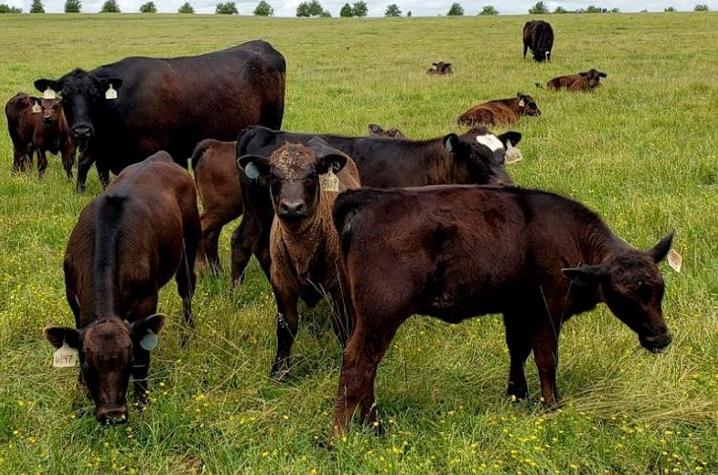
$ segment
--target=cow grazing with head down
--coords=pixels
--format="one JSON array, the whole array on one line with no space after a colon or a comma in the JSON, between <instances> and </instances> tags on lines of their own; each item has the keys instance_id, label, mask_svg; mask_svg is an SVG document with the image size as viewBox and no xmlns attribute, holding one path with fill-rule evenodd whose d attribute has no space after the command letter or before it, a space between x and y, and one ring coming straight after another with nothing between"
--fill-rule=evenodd
<instances>
[{"instance_id":1,"label":"cow grazing with head down","mask_svg":"<svg viewBox=\"0 0 718 475\"><path fill-rule=\"evenodd\" d=\"M557 405L556 374L558 359L558 340L563 321L603 303L638 336L642 346L655 353L669 346L672 338L663 319L661 304L665 286L657 265L665 258L671 246L672 232L649 251L635 249L614 235L596 214L577 202L549 193L508 187L442 186L399 190L362 189L345 192L336 199L333 216L342 244L342 257L354 311L355 328L345 350L334 416L334 431L344 432L358 406L363 422L377 421L374 392L376 369L399 326L413 314L433 316L454 324L477 315L503 313L510 359L508 394L521 399L528 395L523 365L532 350L538 370L543 403L550 407Z\"/></svg>"},{"instance_id":2,"label":"cow grazing with head down","mask_svg":"<svg viewBox=\"0 0 718 475\"><path fill-rule=\"evenodd\" d=\"M432 67L427 70L427 75L449 75L453 74L452 63L445 63L440 61L438 62L432 63Z\"/></svg>"},{"instance_id":3,"label":"cow grazing with head down","mask_svg":"<svg viewBox=\"0 0 718 475\"><path fill-rule=\"evenodd\" d=\"M571 91L590 91L600 86L600 79L608 77L606 73L591 68L590 70L578 73L574 75L561 76L551 79L547 84L547 89L556 90L565 89Z\"/></svg>"},{"instance_id":4,"label":"cow grazing with head down","mask_svg":"<svg viewBox=\"0 0 718 475\"><path fill-rule=\"evenodd\" d=\"M551 61L551 51L553 46L554 38L553 30L550 24L541 20L531 20L524 25L523 32L523 57L526 58L526 54L528 49L532 50L533 58L536 62Z\"/></svg>"},{"instance_id":5,"label":"cow grazing with head down","mask_svg":"<svg viewBox=\"0 0 718 475\"><path fill-rule=\"evenodd\" d=\"M346 155L317 137L305 143L286 143L277 149L268 157L257 155L243 155L236 162L249 178L264 181L271 190L272 204L275 214L271 229L270 246L271 266L270 279L277 306L277 331L278 349L271 373L276 380L284 381L289 377L291 347L298 328L298 299L313 307L327 294L331 295L333 304L332 326L343 345L351 330L350 302L345 299L343 277L340 270L338 237L332 221L331 211L337 193L360 186L359 174L353 161Z\"/></svg>"},{"instance_id":6,"label":"cow grazing with head down","mask_svg":"<svg viewBox=\"0 0 718 475\"><path fill-rule=\"evenodd\" d=\"M471 127L482 126L490 126L504 124L512 124L518 122L521 116L539 116L541 112L532 96L519 92L516 97L489 101L473 106L458 117L457 124Z\"/></svg>"},{"instance_id":7,"label":"cow grazing with head down","mask_svg":"<svg viewBox=\"0 0 718 475\"><path fill-rule=\"evenodd\" d=\"M56 349L66 345L78 351L81 364L80 379L95 404L96 419L105 424L126 422L128 414L126 395L130 375L134 378L135 400L143 405L147 398L147 377L150 361L150 352L157 346L159 333L164 324L165 316L157 313L158 291L174 276L183 304L185 322L192 325L191 301L195 285L193 261L200 234L200 225L196 201L196 192L191 176L165 152L159 152L144 161L126 168L101 196L92 201L82 212L69 240L64 261L66 297L75 318L76 327L47 327L44 335Z\"/></svg>"},{"instance_id":8,"label":"cow grazing with head down","mask_svg":"<svg viewBox=\"0 0 718 475\"><path fill-rule=\"evenodd\" d=\"M399 129L395 128L384 129L384 128L377 124L368 124L368 135L375 137L398 138L407 138Z\"/></svg>"},{"instance_id":9,"label":"cow grazing with head down","mask_svg":"<svg viewBox=\"0 0 718 475\"><path fill-rule=\"evenodd\" d=\"M76 69L56 80L40 79L35 82L36 89L59 94L67 117L72 135L83 152L78 166L78 190L84 189L89 166L95 161L103 185L109 183L109 172L118 173L126 166L163 149L184 167L196 144L206 138L233 140L239 131L252 124L280 127L284 109L285 79L285 62L282 55L265 41L253 41L232 48L197 56L164 59L158 58L132 57L88 71Z\"/></svg>"},{"instance_id":10,"label":"cow grazing with head down","mask_svg":"<svg viewBox=\"0 0 718 475\"><path fill-rule=\"evenodd\" d=\"M29 96L23 93L19 93L8 101L5 110L8 123L9 133L14 146L13 167L14 171L23 171L31 167L33 154L37 154L38 171L39 177L43 176L48 164L46 155L48 151L53 154L61 154L62 161L67 177L71 180L76 148L70 137L68 126L60 102L56 99L47 99Z\"/></svg>"},{"instance_id":11,"label":"cow grazing with head down","mask_svg":"<svg viewBox=\"0 0 718 475\"><path fill-rule=\"evenodd\" d=\"M330 135L320 135L329 145L352 157L359 171L362 185L382 188L416 186L453 183L510 184L511 180L505 169L506 148L508 144L515 145L521 140L521 133L507 132L497 137L484 128L478 128L461 135L449 134L442 137L426 140L391 139L368 137L346 137ZM269 190L262 183L247 178L244 173L240 173L242 198L245 208L245 214L232 240L232 274L234 282L239 282L252 253L256 256L264 272L268 274L271 261L268 250L270 229L273 217ZM240 135L237 144L237 156L256 154L268 156L285 142L308 142L314 135L271 130L264 127L252 127Z\"/></svg>"}]
</instances>

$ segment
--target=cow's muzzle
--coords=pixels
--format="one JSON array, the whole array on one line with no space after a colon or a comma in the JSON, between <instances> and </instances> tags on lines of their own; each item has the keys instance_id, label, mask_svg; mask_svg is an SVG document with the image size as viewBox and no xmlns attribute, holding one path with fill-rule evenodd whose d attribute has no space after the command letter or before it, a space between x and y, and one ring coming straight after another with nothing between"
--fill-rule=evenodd
<instances>
[{"instance_id":1,"label":"cow's muzzle","mask_svg":"<svg viewBox=\"0 0 718 475\"><path fill-rule=\"evenodd\" d=\"M72 128L72 134L75 139L88 139L92 136L93 132L91 127L83 125L79 125Z\"/></svg>"},{"instance_id":2,"label":"cow's muzzle","mask_svg":"<svg viewBox=\"0 0 718 475\"><path fill-rule=\"evenodd\" d=\"M640 336L639 340L642 346L649 351L653 353L659 353L663 351L671 344L672 340L672 335L668 330L662 333L657 335Z\"/></svg>"}]
</instances>

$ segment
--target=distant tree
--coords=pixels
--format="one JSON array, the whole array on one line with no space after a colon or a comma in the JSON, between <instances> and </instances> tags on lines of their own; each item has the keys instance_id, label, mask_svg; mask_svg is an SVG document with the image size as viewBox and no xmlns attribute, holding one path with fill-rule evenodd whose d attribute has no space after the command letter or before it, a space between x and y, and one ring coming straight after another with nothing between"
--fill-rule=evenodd
<instances>
[{"instance_id":1,"label":"distant tree","mask_svg":"<svg viewBox=\"0 0 718 475\"><path fill-rule=\"evenodd\" d=\"M598 7L593 5L589 5L585 10L585 13L606 13L608 10L605 8Z\"/></svg>"},{"instance_id":2,"label":"distant tree","mask_svg":"<svg viewBox=\"0 0 718 475\"><path fill-rule=\"evenodd\" d=\"M401 11L397 4L391 4L389 5L388 5L385 12L385 16L388 17L397 17L401 16Z\"/></svg>"},{"instance_id":3,"label":"distant tree","mask_svg":"<svg viewBox=\"0 0 718 475\"><path fill-rule=\"evenodd\" d=\"M30 8L30 13L45 13L44 5L43 4L41 0L33 0L33 1Z\"/></svg>"},{"instance_id":4,"label":"distant tree","mask_svg":"<svg viewBox=\"0 0 718 475\"><path fill-rule=\"evenodd\" d=\"M462 6L458 3L453 3L450 8L447 14L447 16L463 16L464 14L464 10Z\"/></svg>"},{"instance_id":5,"label":"distant tree","mask_svg":"<svg viewBox=\"0 0 718 475\"><path fill-rule=\"evenodd\" d=\"M490 16L494 16L499 14L495 7L491 5L488 5L483 7L479 14L479 15Z\"/></svg>"},{"instance_id":6,"label":"distant tree","mask_svg":"<svg viewBox=\"0 0 718 475\"><path fill-rule=\"evenodd\" d=\"M141 13L157 13L157 8L154 2L152 1L148 1L150 2L145 3L140 6L139 11Z\"/></svg>"},{"instance_id":7,"label":"distant tree","mask_svg":"<svg viewBox=\"0 0 718 475\"><path fill-rule=\"evenodd\" d=\"M539 1L531 7L529 8L528 13L531 14L548 14L549 12L548 8L544 2L543 1Z\"/></svg>"},{"instance_id":8,"label":"distant tree","mask_svg":"<svg viewBox=\"0 0 718 475\"><path fill-rule=\"evenodd\" d=\"M321 16L325 12L318 0L313 0L310 2L303 2L298 5L296 12L296 17L317 17Z\"/></svg>"},{"instance_id":9,"label":"distant tree","mask_svg":"<svg viewBox=\"0 0 718 475\"><path fill-rule=\"evenodd\" d=\"M694 11L697 12L705 12L709 11L709 6L706 4L698 4L694 7Z\"/></svg>"},{"instance_id":10,"label":"distant tree","mask_svg":"<svg viewBox=\"0 0 718 475\"><path fill-rule=\"evenodd\" d=\"M569 12L564 8L560 6L557 6L553 13L556 14L565 14Z\"/></svg>"},{"instance_id":11,"label":"distant tree","mask_svg":"<svg viewBox=\"0 0 718 475\"><path fill-rule=\"evenodd\" d=\"M408 17L412 17L413 13L412 15L412 11L408 11L406 15Z\"/></svg>"},{"instance_id":12,"label":"distant tree","mask_svg":"<svg viewBox=\"0 0 718 475\"><path fill-rule=\"evenodd\" d=\"M102 6L100 13L120 13L121 11L119 6L116 0L106 0Z\"/></svg>"},{"instance_id":13,"label":"distant tree","mask_svg":"<svg viewBox=\"0 0 718 475\"><path fill-rule=\"evenodd\" d=\"M345 18L352 17L354 16L352 6L348 3L347 3L340 9L339 16Z\"/></svg>"},{"instance_id":14,"label":"distant tree","mask_svg":"<svg viewBox=\"0 0 718 475\"><path fill-rule=\"evenodd\" d=\"M646 9L644 9L639 12L641 13L648 13L648 10Z\"/></svg>"},{"instance_id":15,"label":"distant tree","mask_svg":"<svg viewBox=\"0 0 718 475\"><path fill-rule=\"evenodd\" d=\"M672 6L670 7L668 7L664 9L664 12L676 12L676 8Z\"/></svg>"},{"instance_id":16,"label":"distant tree","mask_svg":"<svg viewBox=\"0 0 718 475\"><path fill-rule=\"evenodd\" d=\"M0 14L7 13L22 13L22 10L18 8L9 5L2 3L4 4L0 4Z\"/></svg>"},{"instance_id":17,"label":"distant tree","mask_svg":"<svg viewBox=\"0 0 718 475\"><path fill-rule=\"evenodd\" d=\"M227 2L223 2L217 3L215 14L222 14L229 15L238 14L238 10L235 1L229 1Z\"/></svg>"},{"instance_id":18,"label":"distant tree","mask_svg":"<svg viewBox=\"0 0 718 475\"><path fill-rule=\"evenodd\" d=\"M353 15L355 17L366 17L368 14L368 8L367 4L363 1L359 1L354 3L352 7Z\"/></svg>"},{"instance_id":19,"label":"distant tree","mask_svg":"<svg viewBox=\"0 0 718 475\"><path fill-rule=\"evenodd\" d=\"M329 18L332 16L330 11L325 9L326 10L323 10L319 16L323 18Z\"/></svg>"},{"instance_id":20,"label":"distant tree","mask_svg":"<svg viewBox=\"0 0 718 475\"><path fill-rule=\"evenodd\" d=\"M190 3L186 2L178 8L178 13L183 14L194 14L194 9Z\"/></svg>"},{"instance_id":21,"label":"distant tree","mask_svg":"<svg viewBox=\"0 0 718 475\"><path fill-rule=\"evenodd\" d=\"M272 6L267 2L265 0L261 0L253 12L255 16L274 16L274 10Z\"/></svg>"},{"instance_id":22,"label":"distant tree","mask_svg":"<svg viewBox=\"0 0 718 475\"><path fill-rule=\"evenodd\" d=\"M81 0L66 0L64 6L64 12L67 13L80 13L81 9Z\"/></svg>"}]
</instances>

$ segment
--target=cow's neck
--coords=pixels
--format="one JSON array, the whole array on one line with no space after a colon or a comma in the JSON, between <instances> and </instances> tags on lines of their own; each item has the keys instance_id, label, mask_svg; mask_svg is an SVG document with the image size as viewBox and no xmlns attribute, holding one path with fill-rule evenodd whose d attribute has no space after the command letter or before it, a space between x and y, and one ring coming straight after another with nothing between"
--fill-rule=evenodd
<instances>
[{"instance_id":1,"label":"cow's neck","mask_svg":"<svg viewBox=\"0 0 718 475\"><path fill-rule=\"evenodd\" d=\"M465 164L459 164L457 160L447 155L443 144L439 139L432 147L429 153L417 156L424 162L418 166L418 170L425 170L423 185L462 184L471 183L470 174Z\"/></svg>"},{"instance_id":2,"label":"cow's neck","mask_svg":"<svg viewBox=\"0 0 718 475\"><path fill-rule=\"evenodd\" d=\"M330 217L331 203L321 194L314 213L295 225L287 225L279 221L278 225L281 230L281 236L298 277L303 278L308 278L317 256L330 251L326 249L325 236L328 229L326 220Z\"/></svg>"},{"instance_id":3,"label":"cow's neck","mask_svg":"<svg viewBox=\"0 0 718 475\"><path fill-rule=\"evenodd\" d=\"M581 263L593 265L602 264L606 262L609 258L627 250L629 246L620 239L602 222L598 220L596 222L583 226L583 230L581 238L581 244L582 256L585 260Z\"/></svg>"}]
</instances>

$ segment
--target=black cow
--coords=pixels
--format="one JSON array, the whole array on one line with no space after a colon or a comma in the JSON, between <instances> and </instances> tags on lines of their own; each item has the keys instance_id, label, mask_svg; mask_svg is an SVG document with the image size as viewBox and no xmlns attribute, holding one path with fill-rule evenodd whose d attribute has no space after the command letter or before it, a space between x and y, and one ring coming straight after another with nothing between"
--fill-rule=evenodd
<instances>
[{"instance_id":1,"label":"black cow","mask_svg":"<svg viewBox=\"0 0 718 475\"><path fill-rule=\"evenodd\" d=\"M553 46L554 34L550 24L541 20L532 20L525 24L523 30L523 41L524 45L523 54L524 60L529 47L533 55L533 59L538 62L547 61L551 61L551 51Z\"/></svg>"},{"instance_id":2,"label":"black cow","mask_svg":"<svg viewBox=\"0 0 718 475\"><path fill-rule=\"evenodd\" d=\"M95 161L103 185L108 184L110 171L116 174L129 164L137 162L160 150L168 151L180 165L184 166L195 145L205 137L232 141L239 131L250 125L257 124L280 128L283 117L286 67L284 57L265 41L253 41L232 48L198 56L165 59L140 57L132 57L88 71L76 69L56 80L40 79L34 82L39 91L59 92L73 138L79 143L82 154L78 168L78 189L83 191L89 166Z\"/></svg>"}]
</instances>

